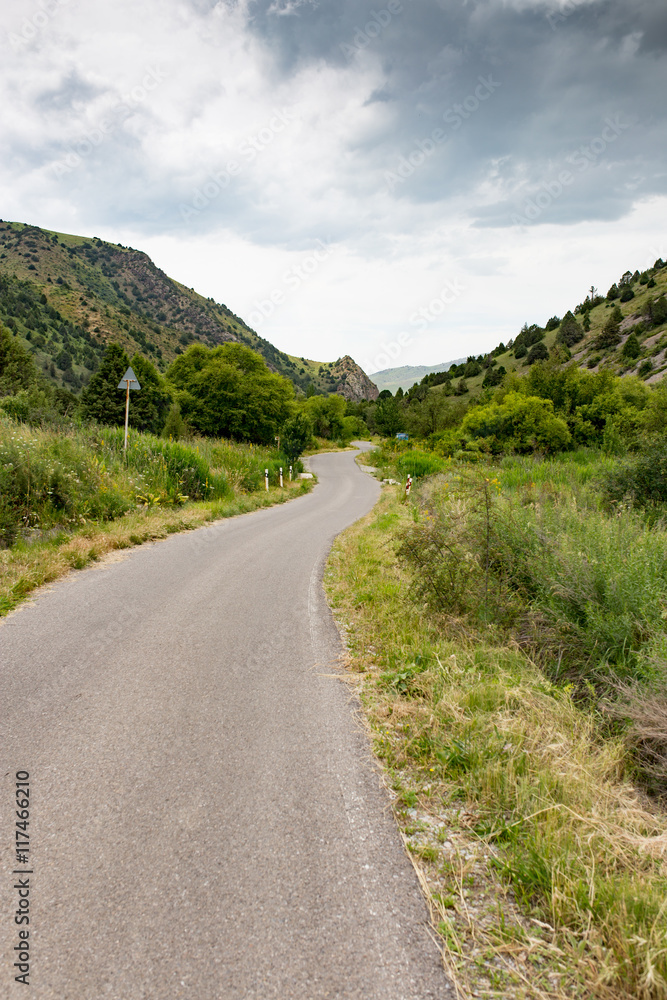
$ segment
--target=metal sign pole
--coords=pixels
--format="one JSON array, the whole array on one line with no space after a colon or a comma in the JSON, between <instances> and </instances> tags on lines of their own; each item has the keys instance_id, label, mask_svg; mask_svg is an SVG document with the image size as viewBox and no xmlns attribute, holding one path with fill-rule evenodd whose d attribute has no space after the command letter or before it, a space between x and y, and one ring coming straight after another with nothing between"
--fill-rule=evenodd
<instances>
[{"instance_id":1,"label":"metal sign pole","mask_svg":"<svg viewBox=\"0 0 667 1000\"><path fill-rule=\"evenodd\" d=\"M130 381L129 378L126 382L126 397L125 420L124 452L126 452L127 448L128 432L129 408L130 388Z\"/></svg>"},{"instance_id":2,"label":"metal sign pole","mask_svg":"<svg viewBox=\"0 0 667 1000\"><path fill-rule=\"evenodd\" d=\"M126 388L126 394L125 418L124 441L124 450L125 456L127 451L129 413L129 406L130 390L140 390L141 387L131 367L129 367L118 385L119 389Z\"/></svg>"}]
</instances>

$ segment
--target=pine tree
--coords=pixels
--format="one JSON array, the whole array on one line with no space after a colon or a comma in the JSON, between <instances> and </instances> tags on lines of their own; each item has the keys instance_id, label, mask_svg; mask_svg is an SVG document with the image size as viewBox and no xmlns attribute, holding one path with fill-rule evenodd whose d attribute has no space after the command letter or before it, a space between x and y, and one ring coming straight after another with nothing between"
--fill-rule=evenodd
<instances>
[{"instance_id":1,"label":"pine tree","mask_svg":"<svg viewBox=\"0 0 667 1000\"><path fill-rule=\"evenodd\" d=\"M129 419L130 425L141 430L159 434L165 423L171 403L171 396L161 375L152 363L137 352L131 359L131 365L141 387L140 391L134 391L130 402Z\"/></svg>"},{"instance_id":2,"label":"pine tree","mask_svg":"<svg viewBox=\"0 0 667 1000\"><path fill-rule=\"evenodd\" d=\"M92 377L81 398L81 409L84 417L108 425L124 425L126 390L117 388L130 363L125 351L120 345L113 343L107 346L101 366Z\"/></svg>"},{"instance_id":3,"label":"pine tree","mask_svg":"<svg viewBox=\"0 0 667 1000\"><path fill-rule=\"evenodd\" d=\"M641 354L641 348L639 342L635 334L631 333L627 339L621 351L622 356L629 359L635 359Z\"/></svg>"}]
</instances>

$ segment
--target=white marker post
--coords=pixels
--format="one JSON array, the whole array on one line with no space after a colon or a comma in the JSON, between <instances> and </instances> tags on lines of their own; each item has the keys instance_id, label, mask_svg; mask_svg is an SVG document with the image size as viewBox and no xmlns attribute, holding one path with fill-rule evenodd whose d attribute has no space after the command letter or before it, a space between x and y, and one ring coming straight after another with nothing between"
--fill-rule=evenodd
<instances>
[{"instance_id":1,"label":"white marker post","mask_svg":"<svg viewBox=\"0 0 667 1000\"><path fill-rule=\"evenodd\" d=\"M291 483L292 479L292 465L290 465L289 468L289 480Z\"/></svg>"},{"instance_id":2,"label":"white marker post","mask_svg":"<svg viewBox=\"0 0 667 1000\"><path fill-rule=\"evenodd\" d=\"M280 467L280 487L283 488L283 469L284 468Z\"/></svg>"},{"instance_id":3,"label":"white marker post","mask_svg":"<svg viewBox=\"0 0 667 1000\"><path fill-rule=\"evenodd\" d=\"M408 497L409 497L411 489L412 483L412 479L410 475L408 475L405 488L405 495L406 501Z\"/></svg>"},{"instance_id":4,"label":"white marker post","mask_svg":"<svg viewBox=\"0 0 667 1000\"><path fill-rule=\"evenodd\" d=\"M265 468L265 485L266 491L269 491L269 472L268 468Z\"/></svg>"},{"instance_id":5,"label":"white marker post","mask_svg":"<svg viewBox=\"0 0 667 1000\"><path fill-rule=\"evenodd\" d=\"M129 367L118 385L118 389L126 388L125 428L124 445L124 450L126 453L128 436L129 404L129 398L130 390L140 390L141 387L131 367Z\"/></svg>"}]
</instances>

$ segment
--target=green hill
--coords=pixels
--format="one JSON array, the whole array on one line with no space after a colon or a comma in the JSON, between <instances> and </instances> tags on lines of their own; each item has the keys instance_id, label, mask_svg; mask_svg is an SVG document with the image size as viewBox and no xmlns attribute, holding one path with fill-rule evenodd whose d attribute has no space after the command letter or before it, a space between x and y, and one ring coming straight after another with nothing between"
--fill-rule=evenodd
<instances>
[{"instance_id":1,"label":"green hill","mask_svg":"<svg viewBox=\"0 0 667 1000\"><path fill-rule=\"evenodd\" d=\"M272 370L288 377L302 392L337 393L354 400L374 399L378 390L349 356L334 362L318 362L288 356L252 330L225 305L203 297L165 274L141 251L99 240L44 230L32 225L0 221L0 320L23 340L44 372L59 385L77 392L97 369L107 343L119 342L131 356L138 350L163 369L192 342L214 345L236 340L259 352Z\"/></svg>"},{"instance_id":2,"label":"green hill","mask_svg":"<svg viewBox=\"0 0 667 1000\"><path fill-rule=\"evenodd\" d=\"M499 385L508 372L525 373L535 361L549 359L562 366L573 362L582 368L596 372L604 369L618 375L635 375L649 383L660 381L667 371L667 264L657 259L654 266L642 272L627 272L602 296L593 288L587 297L562 317L553 317L543 326L525 324L517 336L506 345L501 343L492 351L453 365L445 372L428 374L409 393L422 397L430 391L469 400L480 395L486 389Z\"/></svg>"}]
</instances>

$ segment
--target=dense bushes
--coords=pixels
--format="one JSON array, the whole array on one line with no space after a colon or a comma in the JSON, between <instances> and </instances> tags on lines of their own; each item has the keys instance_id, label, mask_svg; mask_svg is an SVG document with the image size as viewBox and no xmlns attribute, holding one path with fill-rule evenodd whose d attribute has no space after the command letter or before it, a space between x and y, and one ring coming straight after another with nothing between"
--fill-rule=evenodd
<instances>
[{"instance_id":1,"label":"dense bushes","mask_svg":"<svg viewBox=\"0 0 667 1000\"><path fill-rule=\"evenodd\" d=\"M413 478L420 478L431 475L437 472L441 472L446 466L445 462L433 453L423 451L416 449L412 449L407 451L399 457L396 463L397 470L400 475L406 477L409 475Z\"/></svg>"},{"instance_id":2,"label":"dense bushes","mask_svg":"<svg viewBox=\"0 0 667 1000\"><path fill-rule=\"evenodd\" d=\"M83 442L44 432L29 432L8 421L1 421L0 426L0 546L12 546L20 531L30 529L66 528L83 523L88 519L109 520L123 514L132 504L127 490L120 488L108 471L103 459Z\"/></svg>"},{"instance_id":3,"label":"dense bushes","mask_svg":"<svg viewBox=\"0 0 667 1000\"><path fill-rule=\"evenodd\" d=\"M96 442L102 453L125 463L128 470L133 470L137 477L133 481L140 492L144 489L163 498L163 502L182 502L180 498L198 500L224 496L229 491L224 473L215 474L211 471L209 463L199 453L199 447L169 441L147 434L131 434L125 458L123 452L124 428L102 428L96 436Z\"/></svg>"},{"instance_id":4,"label":"dense bushes","mask_svg":"<svg viewBox=\"0 0 667 1000\"><path fill-rule=\"evenodd\" d=\"M534 655L553 679L574 681L581 691L591 684L599 691L612 692L618 679L650 681L659 663L667 661L665 610L667 606L667 536L663 530L648 531L643 520L627 510L611 518L600 507L593 487L580 488L576 469L570 472L570 483L563 483L563 467L545 463L540 486L534 483L531 468L512 464L506 477L501 464L495 475L455 472L426 485L421 494L421 517L404 533L401 554L416 569L415 586L423 597L451 618L487 621ZM593 455L589 460L594 474L596 463ZM560 489L554 489L553 481L560 479Z\"/></svg>"},{"instance_id":5,"label":"dense bushes","mask_svg":"<svg viewBox=\"0 0 667 1000\"><path fill-rule=\"evenodd\" d=\"M51 529L70 529L89 520L111 520L138 506L180 505L187 500L227 499L235 491L250 492L264 487L264 470L268 467L271 483L277 482L282 460L274 450L203 439L187 445L135 431L130 433L127 454L123 451L124 428L95 428L71 429L66 433L30 428L5 418L0 420L0 547L10 546L20 537L38 536Z\"/></svg>"},{"instance_id":6,"label":"dense bushes","mask_svg":"<svg viewBox=\"0 0 667 1000\"><path fill-rule=\"evenodd\" d=\"M549 400L533 396L509 392L501 403L493 403L471 409L464 418L461 427L463 435L484 440L492 451L499 451L507 448L522 452L537 450L548 451L560 451L570 443L571 437L565 421L554 415L553 403Z\"/></svg>"},{"instance_id":7,"label":"dense bushes","mask_svg":"<svg viewBox=\"0 0 667 1000\"><path fill-rule=\"evenodd\" d=\"M626 503L634 507L655 510L658 505L667 504L667 445L664 441L650 447L643 453L623 463L617 468L607 474L602 483L604 494L608 502L617 505ZM667 515L667 506L661 510Z\"/></svg>"}]
</instances>

